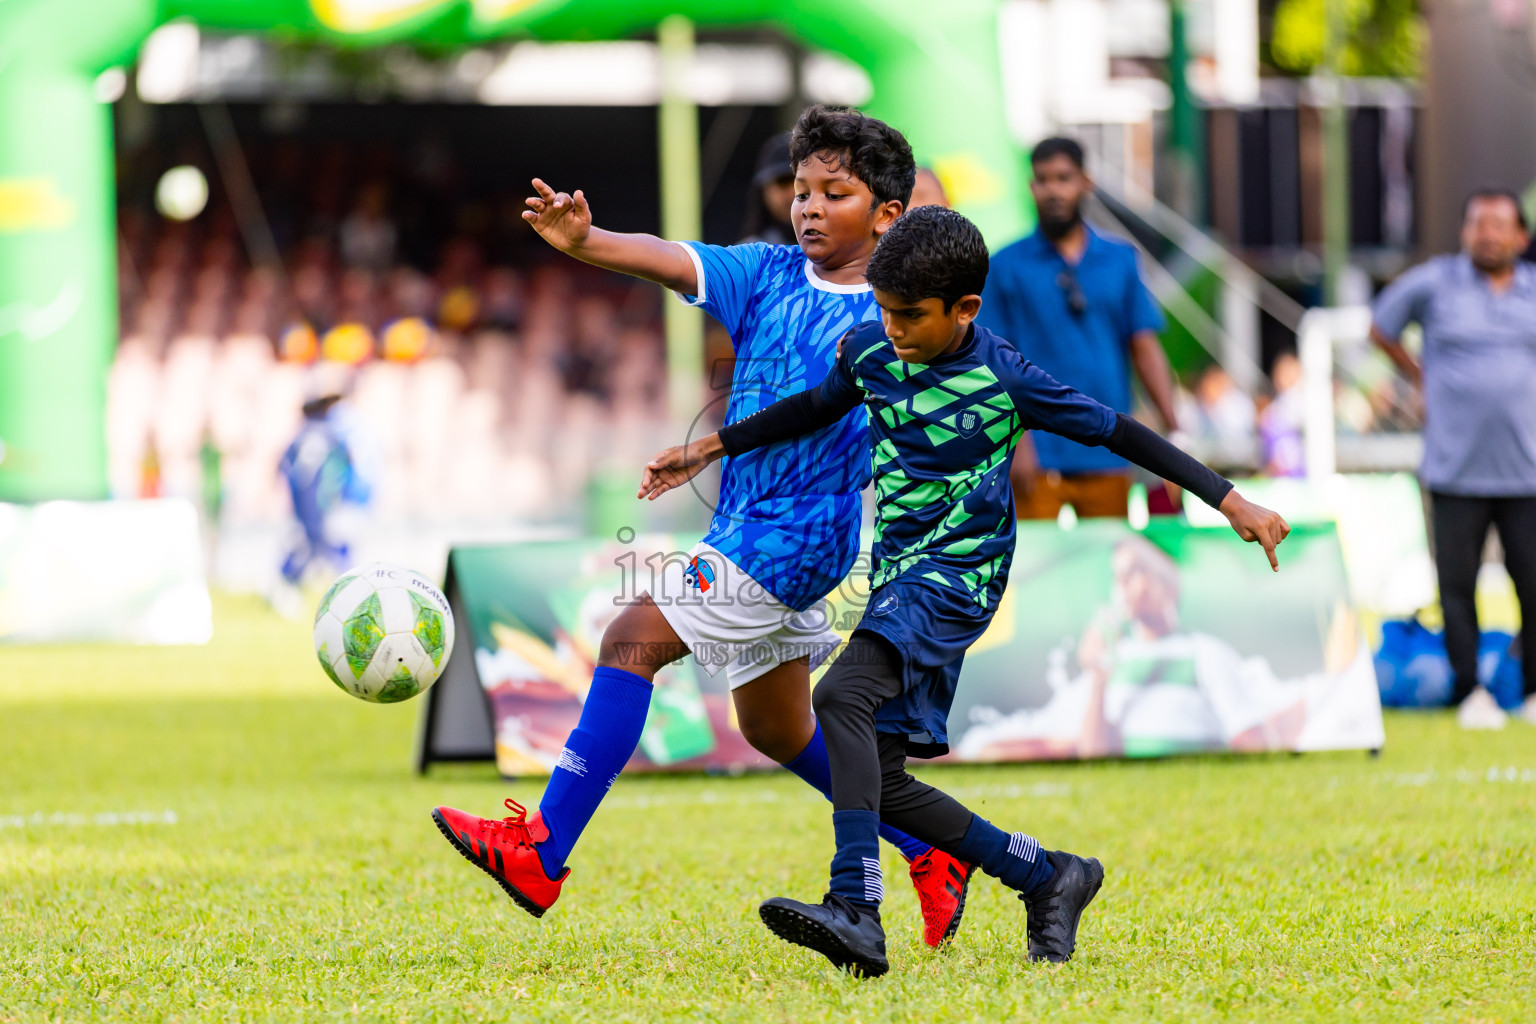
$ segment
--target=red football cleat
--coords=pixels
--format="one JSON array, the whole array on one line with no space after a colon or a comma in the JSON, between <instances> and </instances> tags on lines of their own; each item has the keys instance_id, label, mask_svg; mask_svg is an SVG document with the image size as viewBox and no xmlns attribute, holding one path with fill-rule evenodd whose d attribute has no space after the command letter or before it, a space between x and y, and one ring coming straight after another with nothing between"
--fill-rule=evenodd
<instances>
[{"instance_id":1,"label":"red football cleat","mask_svg":"<svg viewBox=\"0 0 1536 1024\"><path fill-rule=\"evenodd\" d=\"M919 898L924 927L923 939L928 946L936 948L953 937L961 923L968 887L975 871L974 866L958 860L934 847L911 863L909 873Z\"/></svg>"},{"instance_id":2,"label":"red football cleat","mask_svg":"<svg viewBox=\"0 0 1536 1024\"><path fill-rule=\"evenodd\" d=\"M462 855L492 877L520 907L540 918L558 898L563 881L570 873L568 868L552 881L546 874L534 845L548 838L549 832L537 812L530 820L523 806L508 798L504 804L514 815L499 820L482 818L448 807L436 807L431 814L439 830Z\"/></svg>"}]
</instances>

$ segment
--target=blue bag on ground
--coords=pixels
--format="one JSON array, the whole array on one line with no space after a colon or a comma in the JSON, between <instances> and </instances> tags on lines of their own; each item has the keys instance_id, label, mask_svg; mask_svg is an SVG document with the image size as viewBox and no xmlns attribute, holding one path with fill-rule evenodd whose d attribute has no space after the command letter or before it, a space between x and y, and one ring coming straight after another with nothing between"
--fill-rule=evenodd
<instances>
[{"instance_id":1,"label":"blue bag on ground","mask_svg":"<svg viewBox=\"0 0 1536 1024\"><path fill-rule=\"evenodd\" d=\"M1405 620L1387 621L1382 624L1382 643L1375 657L1375 667L1382 704L1389 707L1443 707L1450 701L1453 674L1445 648L1443 633L1427 628L1415 618ZM1505 710L1519 707L1523 697L1519 654L1512 649L1513 636L1499 631L1485 631L1479 639L1478 678Z\"/></svg>"},{"instance_id":2,"label":"blue bag on ground","mask_svg":"<svg viewBox=\"0 0 1536 1024\"><path fill-rule=\"evenodd\" d=\"M1522 704L1524 699L1524 685L1520 651L1518 641L1509 634L1500 632L1490 632L1482 634L1479 653L1479 678L1488 689L1499 705L1506 710L1514 710Z\"/></svg>"},{"instance_id":3,"label":"blue bag on ground","mask_svg":"<svg viewBox=\"0 0 1536 1024\"><path fill-rule=\"evenodd\" d=\"M1452 672L1441 634L1427 628L1414 619L1382 622L1382 643L1375 657L1375 667L1382 704L1388 707L1440 707L1448 703L1452 686Z\"/></svg>"}]
</instances>

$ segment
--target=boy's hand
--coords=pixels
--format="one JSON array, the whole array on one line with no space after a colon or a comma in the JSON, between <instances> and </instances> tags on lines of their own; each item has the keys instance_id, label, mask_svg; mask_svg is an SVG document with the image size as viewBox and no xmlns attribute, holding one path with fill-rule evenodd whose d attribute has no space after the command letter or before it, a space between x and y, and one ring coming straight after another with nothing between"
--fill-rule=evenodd
<instances>
[{"instance_id":1,"label":"boy's hand","mask_svg":"<svg viewBox=\"0 0 1536 1024\"><path fill-rule=\"evenodd\" d=\"M636 497L654 500L657 496L690 480L725 453L717 432L683 446L670 447L657 455L647 465Z\"/></svg>"},{"instance_id":2,"label":"boy's hand","mask_svg":"<svg viewBox=\"0 0 1536 1024\"><path fill-rule=\"evenodd\" d=\"M1278 571L1278 563L1274 549L1288 535L1290 528L1286 521L1277 513L1248 501L1234 489L1228 492L1218 509L1226 516L1235 532L1246 541L1258 543L1262 545L1274 571Z\"/></svg>"},{"instance_id":3,"label":"boy's hand","mask_svg":"<svg viewBox=\"0 0 1536 1024\"><path fill-rule=\"evenodd\" d=\"M538 195L524 200L529 209L522 213L523 219L532 225L535 231L554 247L564 252L570 252L585 245L592 228L592 214L581 189L572 195L555 192L539 178L533 178L532 184Z\"/></svg>"}]
</instances>

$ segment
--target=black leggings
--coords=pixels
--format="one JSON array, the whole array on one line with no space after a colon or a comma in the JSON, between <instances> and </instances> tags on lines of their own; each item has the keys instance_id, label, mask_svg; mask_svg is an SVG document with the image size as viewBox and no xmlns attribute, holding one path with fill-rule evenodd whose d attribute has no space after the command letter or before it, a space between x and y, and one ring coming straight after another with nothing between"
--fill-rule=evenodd
<instances>
[{"instance_id":1,"label":"black leggings","mask_svg":"<svg viewBox=\"0 0 1536 1024\"><path fill-rule=\"evenodd\" d=\"M1520 638L1525 696L1536 694L1536 553L1536 497L1483 498L1433 493L1432 498L1433 536L1447 651L1455 675L1452 703L1460 703L1476 686L1479 629L1475 603L1476 582L1489 525L1497 526L1507 568L1517 594L1522 625Z\"/></svg>"},{"instance_id":2,"label":"black leggings","mask_svg":"<svg viewBox=\"0 0 1536 1024\"><path fill-rule=\"evenodd\" d=\"M813 705L824 735L830 763L833 809L878 811L882 821L942 850L961 841L971 825L972 812L944 793L914 778L906 770L906 736L876 732L875 714L881 704L902 694L900 657L889 642L874 632L857 630L838 661L829 670L813 691Z\"/></svg>"}]
</instances>

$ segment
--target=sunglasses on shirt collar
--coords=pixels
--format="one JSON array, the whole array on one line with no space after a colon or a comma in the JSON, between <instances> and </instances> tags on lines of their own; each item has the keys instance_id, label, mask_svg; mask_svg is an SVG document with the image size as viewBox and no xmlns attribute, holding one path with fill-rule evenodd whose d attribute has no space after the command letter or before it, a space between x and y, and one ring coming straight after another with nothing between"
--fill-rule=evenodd
<instances>
[{"instance_id":1,"label":"sunglasses on shirt collar","mask_svg":"<svg viewBox=\"0 0 1536 1024\"><path fill-rule=\"evenodd\" d=\"M1073 270L1067 269L1062 271L1057 275L1056 282L1058 286L1064 292L1070 310L1074 316L1082 316L1087 310L1088 304L1086 296Z\"/></svg>"}]
</instances>

